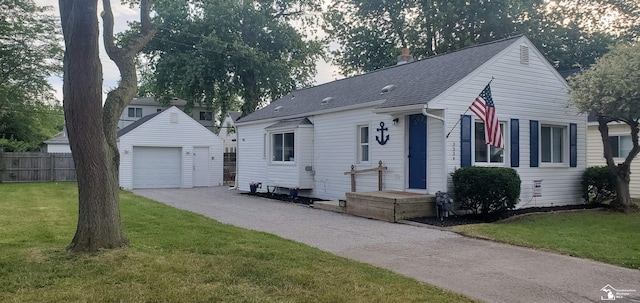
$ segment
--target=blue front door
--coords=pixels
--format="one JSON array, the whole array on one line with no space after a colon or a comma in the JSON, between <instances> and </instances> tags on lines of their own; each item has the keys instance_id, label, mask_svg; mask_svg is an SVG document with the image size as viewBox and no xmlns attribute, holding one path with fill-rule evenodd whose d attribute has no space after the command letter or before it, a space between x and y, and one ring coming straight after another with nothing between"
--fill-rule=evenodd
<instances>
[{"instance_id":1,"label":"blue front door","mask_svg":"<svg viewBox=\"0 0 640 303\"><path fill-rule=\"evenodd\" d=\"M425 116L421 114L409 115L409 142L408 147L409 169L409 188L416 189L426 189L426 163L427 159L426 146L427 128Z\"/></svg>"}]
</instances>

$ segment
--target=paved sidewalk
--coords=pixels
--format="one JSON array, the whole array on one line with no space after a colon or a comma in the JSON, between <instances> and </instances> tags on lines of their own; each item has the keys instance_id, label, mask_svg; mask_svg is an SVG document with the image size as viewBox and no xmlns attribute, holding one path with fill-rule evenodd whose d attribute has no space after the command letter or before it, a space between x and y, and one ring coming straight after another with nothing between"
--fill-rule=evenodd
<instances>
[{"instance_id":1,"label":"paved sidewalk","mask_svg":"<svg viewBox=\"0 0 640 303\"><path fill-rule=\"evenodd\" d=\"M209 188L135 190L134 193L183 209L202 214L222 222L245 228L271 233L316 247L340 256L385 268L421 281L488 302L601 302L601 296L607 296L601 289L607 285L619 290L638 290L618 299L614 302L640 302L640 271L627 269L592 261L465 237L451 232L409 225L389 223L315 209L300 205L244 195L224 187Z\"/></svg>"}]
</instances>

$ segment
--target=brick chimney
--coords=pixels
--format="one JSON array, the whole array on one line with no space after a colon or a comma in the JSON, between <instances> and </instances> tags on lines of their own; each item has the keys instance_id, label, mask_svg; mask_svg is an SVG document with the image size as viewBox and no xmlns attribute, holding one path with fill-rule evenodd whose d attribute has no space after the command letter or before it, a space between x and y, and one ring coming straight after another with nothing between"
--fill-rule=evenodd
<instances>
[{"instance_id":1,"label":"brick chimney","mask_svg":"<svg viewBox=\"0 0 640 303\"><path fill-rule=\"evenodd\" d=\"M402 48L402 51L400 56L398 56L397 61L397 65L398 65L411 62L413 61L413 57L410 53L409 48Z\"/></svg>"}]
</instances>

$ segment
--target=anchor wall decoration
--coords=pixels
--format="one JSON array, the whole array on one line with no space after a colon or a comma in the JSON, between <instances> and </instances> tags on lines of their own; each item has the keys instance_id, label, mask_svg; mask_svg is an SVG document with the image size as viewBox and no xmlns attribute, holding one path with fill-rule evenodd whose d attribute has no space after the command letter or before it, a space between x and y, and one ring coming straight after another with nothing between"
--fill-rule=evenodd
<instances>
[{"instance_id":1,"label":"anchor wall decoration","mask_svg":"<svg viewBox=\"0 0 640 303\"><path fill-rule=\"evenodd\" d=\"M388 128L385 127L385 123L384 122L380 122L380 128L378 128L375 130L380 132L380 137L376 136L376 140L380 145L384 145L388 142L389 138L389 137L388 133L385 138L385 131L388 131Z\"/></svg>"}]
</instances>

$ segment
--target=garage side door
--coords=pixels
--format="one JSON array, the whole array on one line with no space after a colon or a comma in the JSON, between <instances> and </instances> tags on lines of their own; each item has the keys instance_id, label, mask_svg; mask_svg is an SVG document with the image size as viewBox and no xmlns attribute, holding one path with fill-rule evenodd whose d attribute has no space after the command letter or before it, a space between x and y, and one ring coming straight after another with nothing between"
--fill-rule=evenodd
<instances>
[{"instance_id":1,"label":"garage side door","mask_svg":"<svg viewBox=\"0 0 640 303\"><path fill-rule=\"evenodd\" d=\"M181 148L153 147L133 147L133 188L177 188L181 187L182 174L181 159Z\"/></svg>"}]
</instances>

